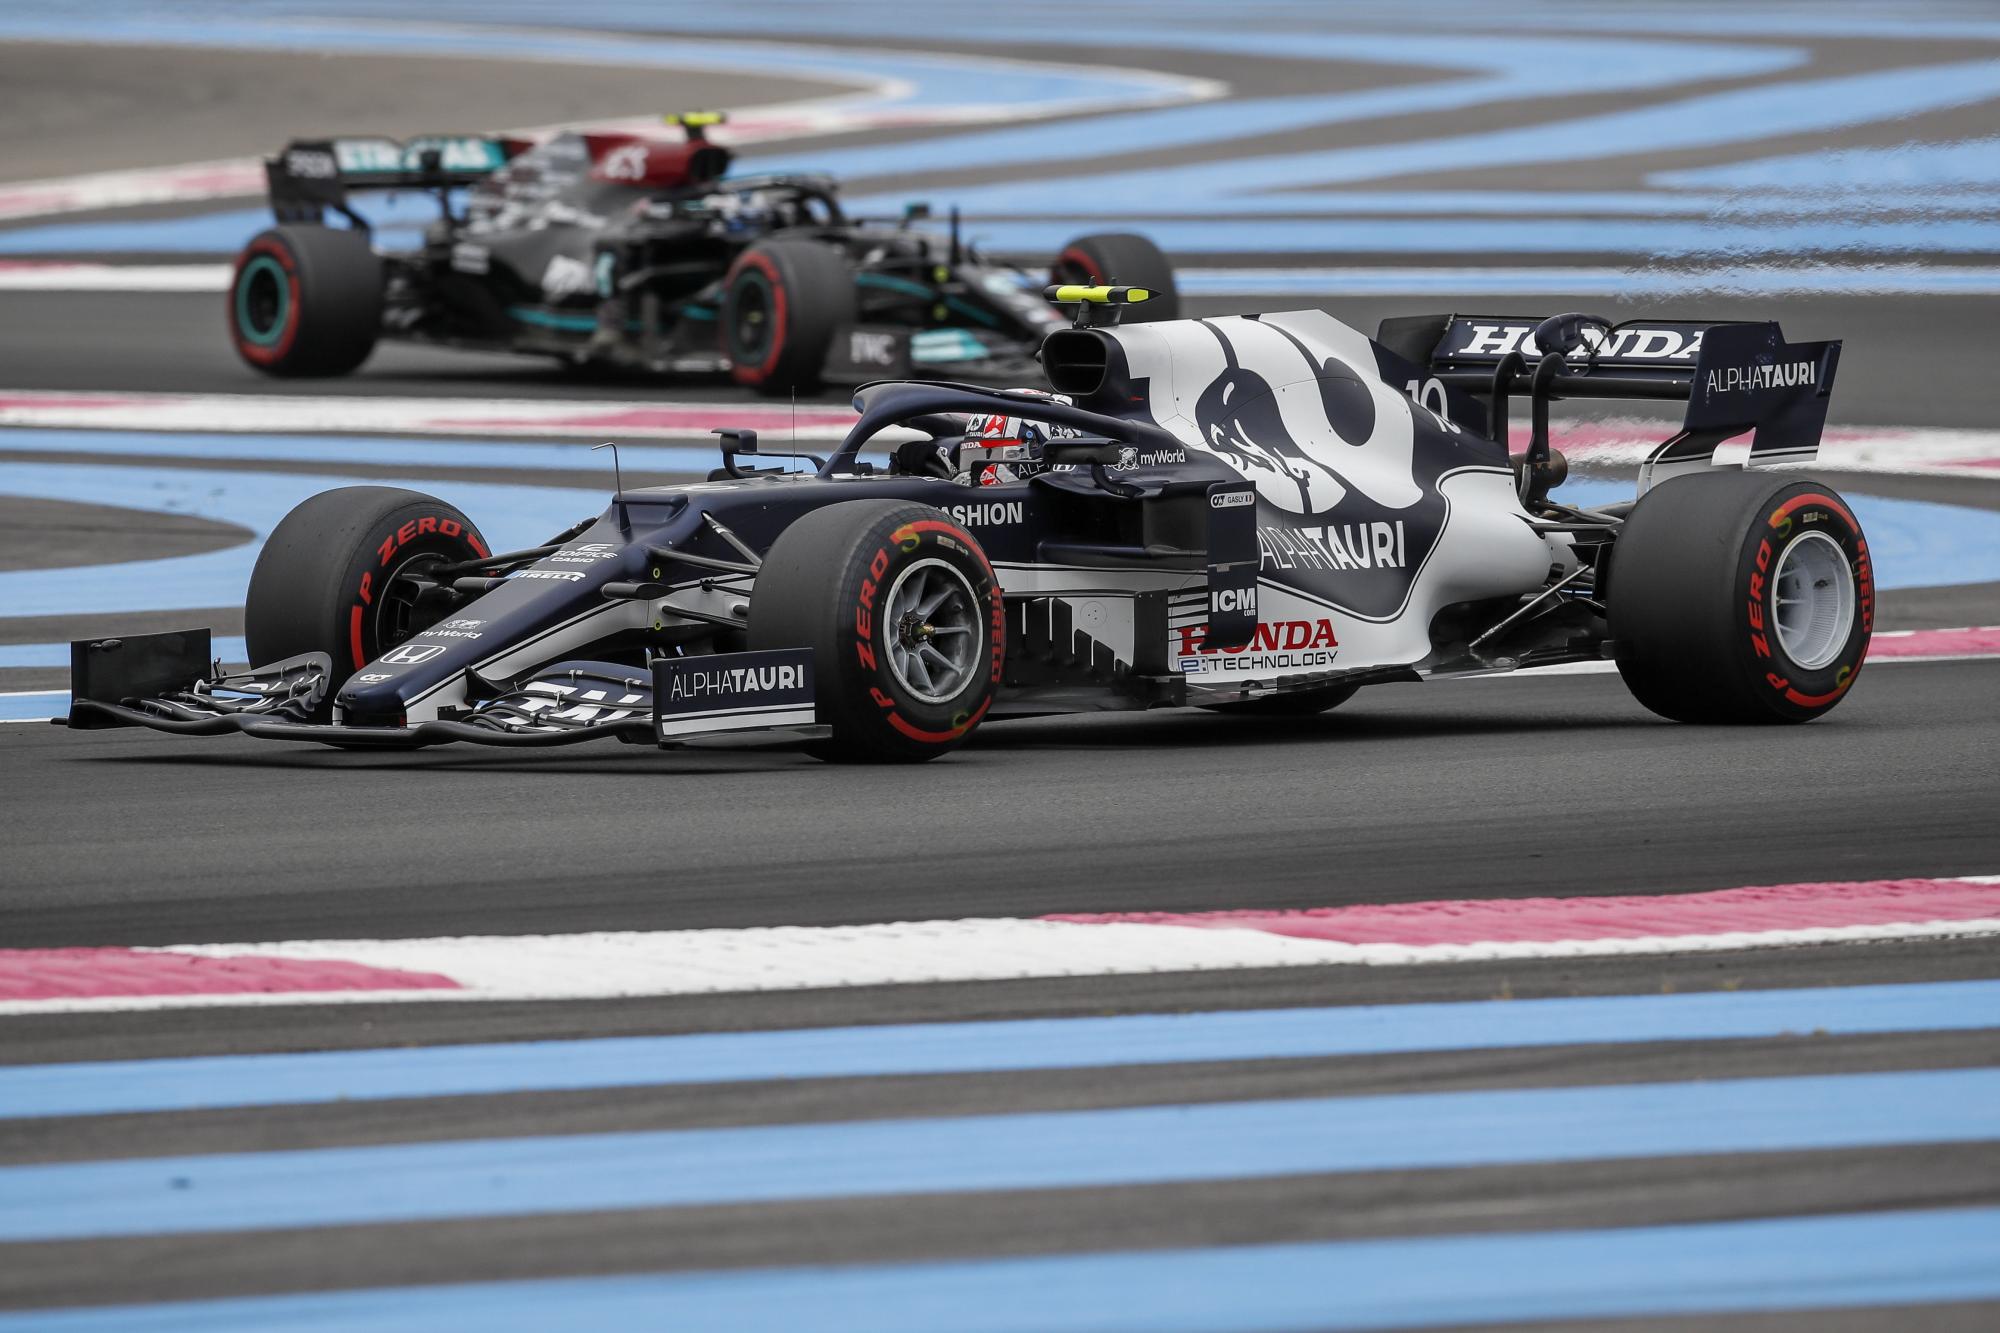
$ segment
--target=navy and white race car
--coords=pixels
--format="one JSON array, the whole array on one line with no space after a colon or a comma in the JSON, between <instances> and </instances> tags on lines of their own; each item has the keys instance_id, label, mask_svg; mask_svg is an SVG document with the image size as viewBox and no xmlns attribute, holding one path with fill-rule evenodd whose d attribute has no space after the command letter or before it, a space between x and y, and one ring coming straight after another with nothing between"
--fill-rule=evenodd
<instances>
[{"instance_id":1,"label":"navy and white race car","mask_svg":"<svg viewBox=\"0 0 2000 1333\"><path fill-rule=\"evenodd\" d=\"M935 381L876 382L856 394L857 422L831 455L803 471L761 467L751 432L726 433L720 467L707 482L618 491L607 508L528 551L490 551L472 518L436 498L385 486L346 487L307 500L274 531L255 568L245 609L251 673L212 668L206 631L78 642L71 724L405 748L453 740L527 747L607 737L663 743L746 729L793 732L827 758L928 760L998 717L1181 706L1299 715L1332 708L1361 688L1611 657L1641 703L1681 722L1802 722L1827 712L1854 685L1874 617L1870 550L1850 508L1825 485L1764 469L1815 454L1840 344L1787 342L1775 323L1615 324L1579 314L1540 320L1443 316L1388 321L1374 340L1320 311L1118 325L1115 312L1144 294L1111 286L1050 290L1081 313L1041 347L1050 389L1002 390ZM1550 400L1585 397L1684 401L1683 427L1652 451L1632 500L1585 509L1550 498L1566 467L1549 438ZM1509 402L1525 394L1533 427L1525 454L1508 456ZM1716 445L1749 431L1747 466L1716 466Z\"/></svg>"}]
</instances>

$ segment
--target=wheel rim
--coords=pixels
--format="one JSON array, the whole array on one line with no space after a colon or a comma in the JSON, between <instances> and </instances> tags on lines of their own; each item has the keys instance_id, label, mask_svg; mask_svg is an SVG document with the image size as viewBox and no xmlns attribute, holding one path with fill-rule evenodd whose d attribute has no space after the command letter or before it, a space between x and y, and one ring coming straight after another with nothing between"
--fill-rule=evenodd
<instances>
[{"instance_id":1,"label":"wheel rim","mask_svg":"<svg viewBox=\"0 0 2000 1333\"><path fill-rule=\"evenodd\" d=\"M1082 262L1066 254L1059 257L1052 267L1052 279L1056 285L1070 284L1089 285L1097 284L1100 280L1096 273Z\"/></svg>"},{"instance_id":2,"label":"wheel rim","mask_svg":"<svg viewBox=\"0 0 2000 1333\"><path fill-rule=\"evenodd\" d=\"M375 599L373 655L377 657L413 637L434 622L435 617L427 617L419 605L423 592L433 584L424 571L445 562L443 556L432 554L418 554L400 563L383 583L381 592Z\"/></svg>"},{"instance_id":3,"label":"wheel rim","mask_svg":"<svg viewBox=\"0 0 2000 1333\"><path fill-rule=\"evenodd\" d=\"M238 329L246 339L261 346L274 345L282 332L289 314L290 294L288 279L278 261L267 255L259 255L246 263L238 280L236 295L236 309Z\"/></svg>"},{"instance_id":4,"label":"wheel rim","mask_svg":"<svg viewBox=\"0 0 2000 1333\"><path fill-rule=\"evenodd\" d=\"M942 560L928 559L913 564L898 576L885 603L887 627L892 635L888 655L893 674L906 691L922 702L941 705L955 698L975 675L981 642L977 596L965 575Z\"/></svg>"},{"instance_id":5,"label":"wheel rim","mask_svg":"<svg viewBox=\"0 0 2000 1333\"><path fill-rule=\"evenodd\" d=\"M1773 582L1774 614L1779 642L1786 654L1798 667L1808 670L1821 669L1835 660L1849 637L1855 616L1854 579L1845 551L1830 536L1819 532L1806 532L1791 542L1780 555Z\"/></svg>"},{"instance_id":6,"label":"wheel rim","mask_svg":"<svg viewBox=\"0 0 2000 1333\"><path fill-rule=\"evenodd\" d=\"M732 358L740 364L760 365L769 347L772 330L772 305L769 292L761 277L746 274L740 279L733 297L734 317L731 330Z\"/></svg>"}]
</instances>

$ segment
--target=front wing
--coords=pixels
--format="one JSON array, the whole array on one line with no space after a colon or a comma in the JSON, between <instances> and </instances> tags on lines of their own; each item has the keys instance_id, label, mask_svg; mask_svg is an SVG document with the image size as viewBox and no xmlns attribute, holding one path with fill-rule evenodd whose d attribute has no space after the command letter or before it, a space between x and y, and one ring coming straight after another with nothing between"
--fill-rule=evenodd
<instances>
[{"instance_id":1,"label":"front wing","mask_svg":"<svg viewBox=\"0 0 2000 1333\"><path fill-rule=\"evenodd\" d=\"M261 739L317 742L347 748L411 749L452 742L509 748L543 748L608 738L667 747L726 733L766 731L808 740L827 734L817 721L810 650L796 649L656 659L649 669L579 659L556 663L452 716L401 726L353 726L316 720L333 681L328 656L314 652L246 672L226 672L211 658L211 634L200 630L77 641L72 646L72 707L63 723L78 730L138 726L180 735L242 734Z\"/></svg>"}]
</instances>

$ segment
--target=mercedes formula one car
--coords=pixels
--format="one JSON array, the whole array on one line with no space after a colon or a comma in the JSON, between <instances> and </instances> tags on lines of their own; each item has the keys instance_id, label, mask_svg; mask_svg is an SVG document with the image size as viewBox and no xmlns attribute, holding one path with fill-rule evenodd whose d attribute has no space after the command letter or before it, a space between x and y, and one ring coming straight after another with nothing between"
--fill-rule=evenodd
<instances>
[{"instance_id":1,"label":"mercedes formula one car","mask_svg":"<svg viewBox=\"0 0 2000 1333\"><path fill-rule=\"evenodd\" d=\"M911 225L927 212L917 205L896 221L867 222L844 215L833 180L814 174L725 178L732 155L705 136L714 114L667 118L683 126L685 142L632 133L563 133L540 142L515 137L296 141L266 163L275 227L254 237L238 257L228 298L229 334L243 362L271 376L340 376L362 365L380 338L552 356L565 363L657 372L726 372L765 393L928 373L1007 382L1037 377L1033 356L1042 338L1065 321L1040 295L1044 282L1119 283L1157 291L1151 317L1173 318L1176 300L1171 264L1147 238L1125 232L1082 236L1062 248L1045 277L995 262L961 237L955 211L945 234ZM363 191L420 191L436 197L439 213L415 251L380 253L352 196Z\"/></svg>"},{"instance_id":2,"label":"mercedes formula one car","mask_svg":"<svg viewBox=\"0 0 2000 1333\"><path fill-rule=\"evenodd\" d=\"M430 496L382 486L344 487L307 500L278 526L257 560L245 609L251 672L213 668L206 631L77 642L70 723L401 748L451 741L538 747L608 737L664 744L743 729L795 733L826 758L927 760L999 717L1180 706L1294 715L1331 709L1366 684L1431 680L1611 657L1642 704L1681 722L1800 722L1826 713L1853 687L1874 614L1870 551L1850 508L1826 486L1763 469L1815 455L1840 344L1787 342L1775 323L1635 323L1442 316L1389 321L1373 341L1319 310L1119 326L1103 317L1137 294L1103 287L1050 292L1082 303L1078 326L1051 333L1042 352L1053 393L927 381L875 383L858 391L854 428L808 471L762 466L750 431L725 433L720 467L707 482L617 491L607 508L532 549L492 552L469 516ZM1609 397L1684 401L1684 423L1645 463L1635 500L1585 509L1550 498L1566 466L1549 435L1551 400ZM1525 454L1508 456L1509 404L1525 393L1532 427ZM1747 466L1716 466L1717 444L1749 431Z\"/></svg>"}]
</instances>

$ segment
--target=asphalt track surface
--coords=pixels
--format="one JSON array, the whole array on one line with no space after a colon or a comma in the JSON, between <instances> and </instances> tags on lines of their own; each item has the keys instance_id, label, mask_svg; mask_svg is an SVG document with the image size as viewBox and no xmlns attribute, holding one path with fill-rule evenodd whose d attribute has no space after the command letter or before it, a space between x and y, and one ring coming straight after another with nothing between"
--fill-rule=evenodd
<instances>
[{"instance_id":1,"label":"asphalt track surface","mask_svg":"<svg viewBox=\"0 0 2000 1333\"><path fill-rule=\"evenodd\" d=\"M1989 873L2000 860L1990 736L2000 721L2000 662L1873 665L1834 724L1786 732L1778 755L1768 731L1671 726L1643 711L1614 676L1377 687L1323 718L1267 724L1194 712L994 724L958 759L922 772L826 766L787 750L743 747L677 754L626 746L525 755L456 751L385 757L118 731L75 735L49 727L9 733L10 769L34 778L8 791L18 883L8 898L13 943L51 945L454 934L823 924L1085 911L1200 910L1221 905L1312 907L1331 903L1709 889L1741 884ZM73 819L109 808L121 812L80 847ZM1814 800L1792 801L1787 772L1815 773ZM616 837L578 837L606 817ZM1873 779L1902 774L1892 794ZM259 850L246 865L239 836Z\"/></svg>"},{"instance_id":2,"label":"asphalt track surface","mask_svg":"<svg viewBox=\"0 0 2000 1333\"><path fill-rule=\"evenodd\" d=\"M984 729L962 754L915 772L829 768L785 750L743 743L670 753L620 746L531 754L363 755L251 742L0 725L0 943L15 948L220 941L821 925L960 917L1697 891L1751 884L2000 873L2000 661L1873 665L1831 719L1784 732L1678 727L1653 719L1608 674L1377 688L1319 720L1273 724L1192 714L1029 721ZM2000 1189L1990 1141L1177 1182L471 1218L446 1222L20 1242L0 1246L0 1308L158 1301L415 1283L1512 1233L1993 1205ZM0 1166L422 1142L1342 1097L1622 1086L1991 1068L1992 1030L1897 1035L1813 1035L1115 1068L558 1092L0 1122ZM2000 956L1989 939L1878 946L1406 968L1299 969L560 1004L359 1005L0 1018L4 1065L1117 1013L1746 991L1996 978ZM64 46L59 62L0 45L0 79L69 118L37 135L49 152L3 161L7 179L262 150L276 133L370 112L411 81L356 82L368 62ZM233 362L212 296L0 294L0 377L9 388L288 393ZM1990 425L1989 300L1879 296L1754 303L1797 337L1846 336L1838 412L1846 421L1945 426ZM428 62L421 95L365 128L433 129L443 109L522 122L625 113L658 102L652 75L496 80L493 62ZM230 540L219 525L77 505L0 501L0 568L29 568L52 543L88 544L105 560L187 553ZM389 348L338 393L601 398L608 388L518 361ZM1551 1328L1992 1328L2000 1307L1989 1299L1896 1308L1544 1319ZM2000 623L1990 585L1915 591L1883 605L1885 628ZM1127 62L1304 92L1323 70L1181 50L1130 54ZM2000 508L2000 488L1962 480L1834 478L1886 493ZM39 642L102 628L49 618L0 623L6 642ZM1338 303L1353 324L1439 305L1414 296ZM726 95L737 104L825 91L773 82ZM1352 75L1357 89L1430 75L1372 63ZM1830 68L1866 67L1865 42L1825 42ZM64 99L64 87L126 81L135 95ZM157 113L143 135L116 142L136 99ZM1314 305L1314 301L1197 301L1196 311ZM0 689L45 688L46 674L0 671ZM1613 167L1565 169L1569 187L1605 182ZM676 389L616 384L609 396L674 396ZM263 127L227 143L210 134L220 124Z\"/></svg>"}]
</instances>

